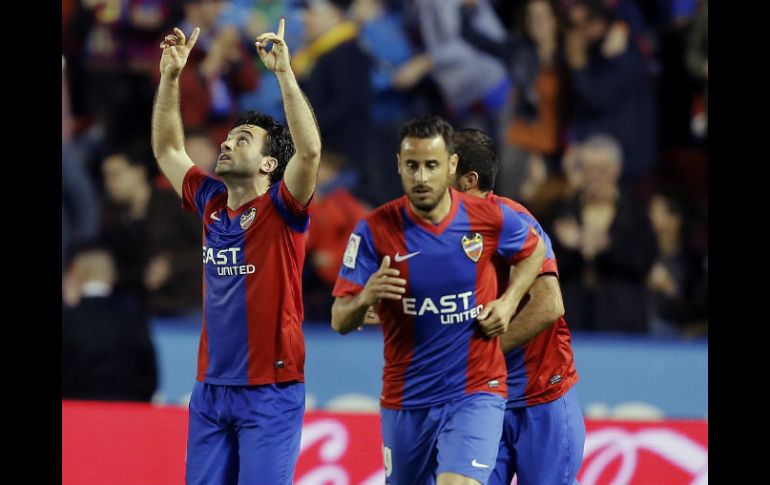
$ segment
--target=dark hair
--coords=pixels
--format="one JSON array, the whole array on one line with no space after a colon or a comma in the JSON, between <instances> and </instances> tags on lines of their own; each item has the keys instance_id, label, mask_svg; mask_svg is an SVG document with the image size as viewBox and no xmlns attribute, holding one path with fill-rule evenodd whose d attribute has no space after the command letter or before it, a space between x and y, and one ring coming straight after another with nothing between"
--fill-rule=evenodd
<instances>
[{"instance_id":1,"label":"dark hair","mask_svg":"<svg viewBox=\"0 0 770 485\"><path fill-rule=\"evenodd\" d=\"M406 137L412 137L424 139L434 137L440 135L444 140L447 150L450 155L454 153L453 136L454 131L450 124L441 118L436 116L412 119L401 125L399 143L403 142Z\"/></svg>"},{"instance_id":2,"label":"dark hair","mask_svg":"<svg viewBox=\"0 0 770 485\"><path fill-rule=\"evenodd\" d=\"M456 152L459 158L457 169L457 178L472 171L478 172L478 188L482 191L493 190L499 163L499 156L494 141L485 133L477 129L466 128L455 131L453 139Z\"/></svg>"},{"instance_id":3,"label":"dark hair","mask_svg":"<svg viewBox=\"0 0 770 485\"><path fill-rule=\"evenodd\" d=\"M262 151L263 155L276 158L277 162L277 166L269 175L270 184L280 181L283 177L285 169L290 159L295 154L295 148L289 130L270 116L253 111L247 111L240 114L234 125L236 127L246 124L258 126L267 132L265 138Z\"/></svg>"}]
</instances>

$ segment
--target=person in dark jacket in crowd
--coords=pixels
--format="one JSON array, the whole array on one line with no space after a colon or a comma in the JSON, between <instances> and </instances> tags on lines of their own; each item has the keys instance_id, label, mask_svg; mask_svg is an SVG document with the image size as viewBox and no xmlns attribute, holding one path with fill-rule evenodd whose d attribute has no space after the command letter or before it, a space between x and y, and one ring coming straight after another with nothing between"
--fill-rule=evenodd
<instances>
[{"instance_id":1,"label":"person in dark jacket in crowd","mask_svg":"<svg viewBox=\"0 0 770 485\"><path fill-rule=\"evenodd\" d=\"M582 172L582 185L578 193L559 210L552 229L554 249L560 263L561 279L565 308L572 327L587 330L643 333L648 331L648 313L646 305L646 278L656 258L656 242L645 206L618 184L623 166L623 153L618 142L608 135L600 134L589 138L581 145L578 157Z\"/></svg>"}]
</instances>

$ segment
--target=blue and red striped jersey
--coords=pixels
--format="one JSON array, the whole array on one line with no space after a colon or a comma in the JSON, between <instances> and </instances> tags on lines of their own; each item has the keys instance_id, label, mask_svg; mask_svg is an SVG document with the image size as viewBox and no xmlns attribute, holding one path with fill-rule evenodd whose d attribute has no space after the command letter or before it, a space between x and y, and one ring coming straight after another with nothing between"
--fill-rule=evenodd
<instances>
[{"instance_id":1,"label":"blue and red striped jersey","mask_svg":"<svg viewBox=\"0 0 770 485\"><path fill-rule=\"evenodd\" d=\"M578 380L571 345L571 335L563 315L555 323L521 346L507 353L505 357L508 373L507 383L508 387L508 408L529 406L549 402L563 396ZM550 239L534 216L522 205L510 199L490 193L486 196L488 200L505 205L517 213L524 221L535 229L546 245L547 253L539 275L552 274L558 277L557 263ZM501 260L496 260L495 264L497 268L499 285L504 290L507 286L510 273L510 267Z\"/></svg>"},{"instance_id":2,"label":"blue and red striped jersey","mask_svg":"<svg viewBox=\"0 0 770 485\"><path fill-rule=\"evenodd\" d=\"M203 322L198 355L197 380L211 384L254 385L304 380L305 345L301 326L303 317L301 276L305 254L305 232L309 224L308 209L295 200L283 182L274 183L266 193L233 210L227 206L227 189L221 180L208 176L195 165L186 174L183 184L183 208L199 215L203 221Z\"/></svg>"},{"instance_id":3,"label":"blue and red striped jersey","mask_svg":"<svg viewBox=\"0 0 770 485\"><path fill-rule=\"evenodd\" d=\"M391 256L392 264L408 282L405 295L400 301L383 300L375 307L383 326L385 359L381 406L390 409L413 408L438 405L474 392L487 392L507 397L505 359L499 347L499 338L489 338L484 335L476 319L484 305L497 297L497 280L492 258L495 254L511 264L530 255L539 238L535 231L505 205L466 195L450 188L452 201L450 213L438 224L431 224L418 218L413 212L406 195L383 205L360 221L350 238L333 293L335 297L358 295L385 255Z\"/></svg>"}]
</instances>

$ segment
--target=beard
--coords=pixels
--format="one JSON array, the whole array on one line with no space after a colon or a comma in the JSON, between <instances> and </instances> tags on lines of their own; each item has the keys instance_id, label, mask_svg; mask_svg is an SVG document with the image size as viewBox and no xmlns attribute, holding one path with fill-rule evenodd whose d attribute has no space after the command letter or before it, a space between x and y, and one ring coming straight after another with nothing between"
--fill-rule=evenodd
<instances>
[{"instance_id":1,"label":"beard","mask_svg":"<svg viewBox=\"0 0 770 485\"><path fill-rule=\"evenodd\" d=\"M243 167L234 166L232 162L224 164L217 163L214 169L214 173L221 178L237 179L241 179L253 177L254 173Z\"/></svg>"},{"instance_id":2,"label":"beard","mask_svg":"<svg viewBox=\"0 0 770 485\"><path fill-rule=\"evenodd\" d=\"M425 193L426 197L420 197L421 194L414 192L415 188L420 186L413 187L407 194L407 196L414 207L423 212L429 213L433 211L441 201L448 187L449 182L445 181L444 183L430 189L430 192Z\"/></svg>"}]
</instances>

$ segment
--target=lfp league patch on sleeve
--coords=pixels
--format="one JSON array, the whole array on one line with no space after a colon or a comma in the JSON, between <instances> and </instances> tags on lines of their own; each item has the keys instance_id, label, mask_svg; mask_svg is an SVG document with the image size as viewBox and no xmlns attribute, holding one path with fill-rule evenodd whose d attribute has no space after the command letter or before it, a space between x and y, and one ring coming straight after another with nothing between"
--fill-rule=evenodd
<instances>
[{"instance_id":1,"label":"lfp league patch on sleeve","mask_svg":"<svg viewBox=\"0 0 770 485\"><path fill-rule=\"evenodd\" d=\"M343 265L351 269L355 269L355 266L360 243L361 237L356 234L351 234L344 254L343 261Z\"/></svg>"}]
</instances>

